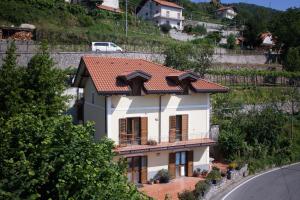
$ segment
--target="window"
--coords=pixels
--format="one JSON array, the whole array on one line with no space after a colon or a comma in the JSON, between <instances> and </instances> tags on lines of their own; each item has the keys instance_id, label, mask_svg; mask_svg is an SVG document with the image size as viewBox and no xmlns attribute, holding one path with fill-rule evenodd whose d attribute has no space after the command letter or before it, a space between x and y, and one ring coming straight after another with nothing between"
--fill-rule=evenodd
<instances>
[{"instance_id":1,"label":"window","mask_svg":"<svg viewBox=\"0 0 300 200\"><path fill-rule=\"evenodd\" d=\"M166 24L170 24L170 23L167 19Z\"/></svg>"},{"instance_id":2,"label":"window","mask_svg":"<svg viewBox=\"0 0 300 200\"><path fill-rule=\"evenodd\" d=\"M169 17L170 13L170 11L166 11L166 16Z\"/></svg>"},{"instance_id":3,"label":"window","mask_svg":"<svg viewBox=\"0 0 300 200\"><path fill-rule=\"evenodd\" d=\"M117 47L118 46L113 43L111 43L109 44L113 47Z\"/></svg>"},{"instance_id":4,"label":"window","mask_svg":"<svg viewBox=\"0 0 300 200\"><path fill-rule=\"evenodd\" d=\"M178 13L177 14L178 19L180 19L180 15L182 14Z\"/></svg>"},{"instance_id":5,"label":"window","mask_svg":"<svg viewBox=\"0 0 300 200\"><path fill-rule=\"evenodd\" d=\"M126 142L128 144L140 144L141 130L140 122L140 118L136 117L137 118L127 118L127 126L126 135L127 133Z\"/></svg>"},{"instance_id":6,"label":"window","mask_svg":"<svg viewBox=\"0 0 300 200\"><path fill-rule=\"evenodd\" d=\"M187 162L186 152L185 151L183 152L176 152L176 158L175 162L176 170L176 177L185 176L186 176Z\"/></svg>"},{"instance_id":7,"label":"window","mask_svg":"<svg viewBox=\"0 0 300 200\"><path fill-rule=\"evenodd\" d=\"M95 46L109 46L109 44L107 43L95 43Z\"/></svg>"},{"instance_id":8,"label":"window","mask_svg":"<svg viewBox=\"0 0 300 200\"><path fill-rule=\"evenodd\" d=\"M177 115L176 118L176 139L177 141L181 141L182 139L182 117L181 115Z\"/></svg>"},{"instance_id":9,"label":"window","mask_svg":"<svg viewBox=\"0 0 300 200\"><path fill-rule=\"evenodd\" d=\"M148 12L146 12L145 15L148 16Z\"/></svg>"}]
</instances>

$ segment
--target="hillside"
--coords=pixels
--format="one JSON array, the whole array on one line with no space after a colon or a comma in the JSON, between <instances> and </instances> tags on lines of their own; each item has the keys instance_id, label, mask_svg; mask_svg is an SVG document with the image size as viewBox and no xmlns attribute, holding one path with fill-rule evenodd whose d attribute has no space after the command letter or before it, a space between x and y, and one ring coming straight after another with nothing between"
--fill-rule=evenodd
<instances>
[{"instance_id":1,"label":"hillside","mask_svg":"<svg viewBox=\"0 0 300 200\"><path fill-rule=\"evenodd\" d=\"M158 47L174 40L169 37L161 34L159 28L151 23L137 20L133 15L129 14L128 19L128 23L129 27L128 32L128 38L125 34L125 14L113 14L95 9L89 10L83 6L65 3L64 0L0 0L0 26L17 26L24 23L34 24L37 28L37 41L46 40L52 44L87 44L92 41L112 41L119 44L129 44L139 46L145 45Z\"/></svg>"}]
</instances>

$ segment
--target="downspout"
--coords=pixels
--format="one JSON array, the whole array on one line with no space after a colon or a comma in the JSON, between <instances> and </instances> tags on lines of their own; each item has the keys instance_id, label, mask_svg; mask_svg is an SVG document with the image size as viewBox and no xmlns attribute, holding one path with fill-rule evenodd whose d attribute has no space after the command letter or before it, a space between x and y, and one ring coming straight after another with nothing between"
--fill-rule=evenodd
<instances>
[{"instance_id":1,"label":"downspout","mask_svg":"<svg viewBox=\"0 0 300 200\"><path fill-rule=\"evenodd\" d=\"M162 95L159 95L159 139L158 143L161 143L161 109L162 111L161 106L161 101Z\"/></svg>"},{"instance_id":2,"label":"downspout","mask_svg":"<svg viewBox=\"0 0 300 200\"><path fill-rule=\"evenodd\" d=\"M105 132L108 137L107 128L107 96L105 96L105 119L104 117L105 123Z\"/></svg>"}]
</instances>

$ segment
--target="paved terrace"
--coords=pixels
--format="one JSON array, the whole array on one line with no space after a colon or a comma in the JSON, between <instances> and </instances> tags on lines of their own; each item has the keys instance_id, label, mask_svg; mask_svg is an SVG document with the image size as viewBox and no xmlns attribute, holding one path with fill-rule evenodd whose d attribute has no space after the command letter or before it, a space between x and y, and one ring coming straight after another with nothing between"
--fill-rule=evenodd
<instances>
[{"instance_id":1,"label":"paved terrace","mask_svg":"<svg viewBox=\"0 0 300 200\"><path fill-rule=\"evenodd\" d=\"M168 194L170 195L172 200L177 200L178 198L178 193L179 193L185 190L194 190L195 186L195 184L199 182L200 181L204 181L205 179L198 177L180 177L182 178L177 178L172 180L168 183L162 184L155 184L151 185L145 183L143 187L139 188L139 191L143 192L147 195L154 198L156 200L163 200L165 199L165 195Z\"/></svg>"}]
</instances>

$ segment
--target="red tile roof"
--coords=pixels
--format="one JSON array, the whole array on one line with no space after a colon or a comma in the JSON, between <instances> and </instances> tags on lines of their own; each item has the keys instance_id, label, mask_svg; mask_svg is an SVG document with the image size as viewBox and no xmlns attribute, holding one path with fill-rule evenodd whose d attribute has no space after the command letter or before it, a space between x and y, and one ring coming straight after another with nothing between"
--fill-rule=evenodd
<instances>
[{"instance_id":1,"label":"red tile roof","mask_svg":"<svg viewBox=\"0 0 300 200\"><path fill-rule=\"evenodd\" d=\"M229 6L227 7L222 7L216 10L219 11L223 11L231 9L235 10L232 8L234 7Z\"/></svg>"},{"instance_id":2,"label":"red tile roof","mask_svg":"<svg viewBox=\"0 0 300 200\"><path fill-rule=\"evenodd\" d=\"M95 6L99 9L108 11L117 13L121 13L123 12L119 9L113 8L108 6L102 5L97 5Z\"/></svg>"},{"instance_id":3,"label":"red tile roof","mask_svg":"<svg viewBox=\"0 0 300 200\"><path fill-rule=\"evenodd\" d=\"M183 8L183 7L176 4L175 3L164 0L152 0L155 2L161 5L166 6L178 8Z\"/></svg>"},{"instance_id":4,"label":"red tile roof","mask_svg":"<svg viewBox=\"0 0 300 200\"><path fill-rule=\"evenodd\" d=\"M140 59L118 58L107 57L93 56L84 56L81 60L80 64L74 83L75 86L80 87L80 82L84 75L82 74L84 70L80 69L80 68L84 67L90 75L95 87L99 94L128 94L131 90L127 84L122 83L118 80L118 76L126 74L131 71L135 71L140 70L152 76L147 82L144 82L144 87L147 93L180 93L184 92L183 88L171 81L167 77L171 74L182 74L181 71L166 67L162 65ZM204 79L200 79L195 82L192 82L191 84L195 92L227 92L228 88L222 86L205 80Z\"/></svg>"}]
</instances>

